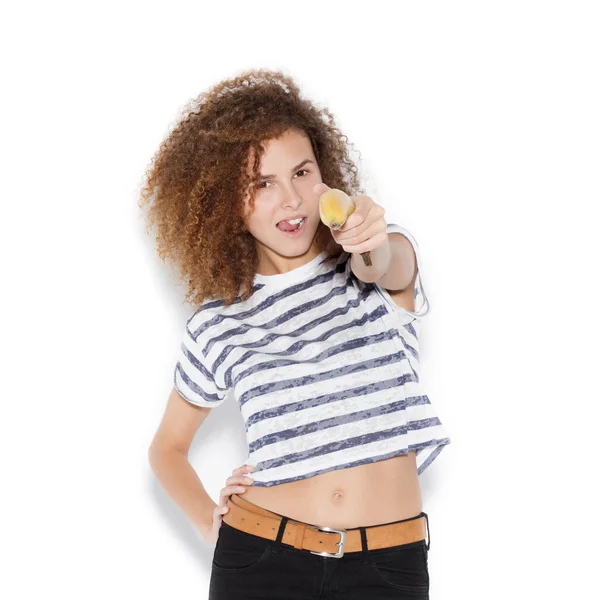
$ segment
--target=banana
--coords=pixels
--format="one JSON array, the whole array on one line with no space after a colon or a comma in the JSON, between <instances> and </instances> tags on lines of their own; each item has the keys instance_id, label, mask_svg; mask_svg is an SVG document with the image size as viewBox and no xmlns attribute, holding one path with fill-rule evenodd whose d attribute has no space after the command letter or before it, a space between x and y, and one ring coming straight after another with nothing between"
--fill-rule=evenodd
<instances>
[{"instance_id":1,"label":"banana","mask_svg":"<svg viewBox=\"0 0 600 600\"><path fill-rule=\"evenodd\" d=\"M320 217L323 223L333 230L338 230L343 226L348 218L355 211L355 206L352 198L342 191L338 189L329 189L322 194L319 199L319 205ZM370 252L368 251L361 254L366 265L371 266Z\"/></svg>"}]
</instances>

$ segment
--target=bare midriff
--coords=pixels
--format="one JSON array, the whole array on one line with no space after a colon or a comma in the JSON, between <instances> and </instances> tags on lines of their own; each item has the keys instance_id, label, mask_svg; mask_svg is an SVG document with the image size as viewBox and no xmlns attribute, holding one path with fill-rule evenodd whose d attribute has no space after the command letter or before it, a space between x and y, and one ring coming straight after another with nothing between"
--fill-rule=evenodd
<instances>
[{"instance_id":1,"label":"bare midriff","mask_svg":"<svg viewBox=\"0 0 600 600\"><path fill-rule=\"evenodd\" d=\"M279 514L312 524L341 528L349 528L386 523L416 516L422 511L422 501L417 472L415 452L406 454L359 466L329 471L308 478L267 487L247 485L246 491L238 494L248 501Z\"/></svg>"},{"instance_id":2,"label":"bare midriff","mask_svg":"<svg viewBox=\"0 0 600 600\"><path fill-rule=\"evenodd\" d=\"M268 487L249 486L240 495L249 501L269 510L307 523L338 528L350 528L381 524L417 516L422 510L422 498L417 472L415 451L390 458L359 466L330 471L301 480ZM414 298L415 273L410 285L403 291L387 291L398 306L415 311Z\"/></svg>"}]
</instances>

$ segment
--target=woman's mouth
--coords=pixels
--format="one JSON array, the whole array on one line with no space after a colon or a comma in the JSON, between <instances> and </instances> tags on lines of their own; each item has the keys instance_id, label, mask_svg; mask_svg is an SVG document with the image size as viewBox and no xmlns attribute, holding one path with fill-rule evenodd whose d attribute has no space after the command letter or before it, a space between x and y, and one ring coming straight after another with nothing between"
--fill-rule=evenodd
<instances>
[{"instance_id":1,"label":"woman's mouth","mask_svg":"<svg viewBox=\"0 0 600 600\"><path fill-rule=\"evenodd\" d=\"M277 228L283 233L289 237L298 237L304 231L307 217L303 217L298 219L294 219L290 221L284 220L277 223Z\"/></svg>"}]
</instances>

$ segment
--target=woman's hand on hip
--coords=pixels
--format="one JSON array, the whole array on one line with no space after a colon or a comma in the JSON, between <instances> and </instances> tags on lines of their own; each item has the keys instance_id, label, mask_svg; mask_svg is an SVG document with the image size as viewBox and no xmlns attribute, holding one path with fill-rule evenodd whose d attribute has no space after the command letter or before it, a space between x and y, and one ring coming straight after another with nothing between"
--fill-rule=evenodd
<instances>
[{"instance_id":1,"label":"woman's hand on hip","mask_svg":"<svg viewBox=\"0 0 600 600\"><path fill-rule=\"evenodd\" d=\"M213 519L211 535L208 541L214 544L216 544L220 527L221 527L222 517L229 509L227 502L230 495L234 493L239 494L243 493L246 489L246 487L252 484L255 480L245 474L253 470L254 466L245 464L235 469L234 469L231 476L227 478L225 487L220 491L218 504L213 511Z\"/></svg>"}]
</instances>

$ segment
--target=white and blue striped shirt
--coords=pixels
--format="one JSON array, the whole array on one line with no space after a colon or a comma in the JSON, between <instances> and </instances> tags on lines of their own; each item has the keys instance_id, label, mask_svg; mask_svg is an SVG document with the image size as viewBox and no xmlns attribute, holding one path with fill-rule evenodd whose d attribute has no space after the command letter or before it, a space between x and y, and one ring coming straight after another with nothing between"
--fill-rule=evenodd
<instances>
[{"instance_id":1,"label":"white and blue striped shirt","mask_svg":"<svg viewBox=\"0 0 600 600\"><path fill-rule=\"evenodd\" d=\"M383 287L357 279L350 267L350 254L344 252L338 257L330 257L325 251L309 262L284 274L256 275L252 297L227 306L220 300L208 300L188 319L174 373L174 387L188 402L205 407L219 407L231 390L245 421L248 450L247 464L253 464L254 485L266 487L309 477L326 472L374 462L415 450L419 476L450 440L419 380L419 321L430 308L421 283L421 261L416 241L407 230L395 224L388 224L387 233L401 233L411 242L417 258L417 277L415 283L415 313L398 306Z\"/></svg>"}]
</instances>

